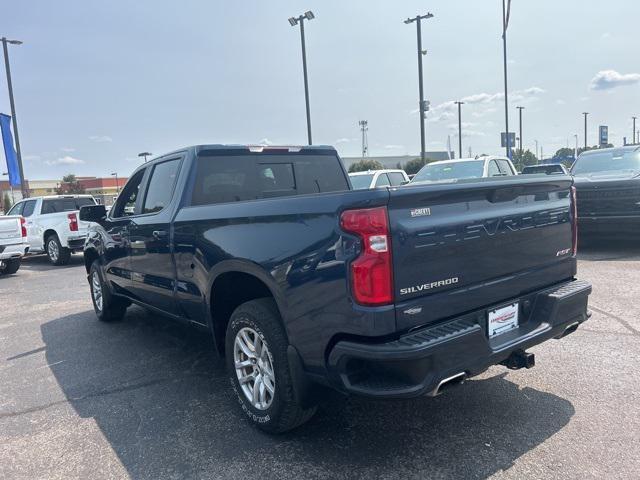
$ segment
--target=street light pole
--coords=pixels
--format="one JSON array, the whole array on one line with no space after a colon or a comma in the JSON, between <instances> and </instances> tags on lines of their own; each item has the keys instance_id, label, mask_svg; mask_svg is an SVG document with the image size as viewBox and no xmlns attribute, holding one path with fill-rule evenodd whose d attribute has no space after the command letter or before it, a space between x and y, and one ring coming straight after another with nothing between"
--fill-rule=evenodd
<instances>
[{"instance_id":1,"label":"street light pole","mask_svg":"<svg viewBox=\"0 0 640 480\"><path fill-rule=\"evenodd\" d=\"M587 135L588 129L588 118L589 112L583 112L584 118L584 145L585 151L588 147L588 139Z\"/></svg>"},{"instance_id":2,"label":"street light pole","mask_svg":"<svg viewBox=\"0 0 640 480\"><path fill-rule=\"evenodd\" d=\"M523 130L522 123L522 111L526 108L521 106L520 106L516 108L519 110L519 145L520 155L524 154L523 153L523 138L522 134Z\"/></svg>"},{"instance_id":3,"label":"street light pole","mask_svg":"<svg viewBox=\"0 0 640 480\"><path fill-rule=\"evenodd\" d=\"M535 141L536 149L536 160L540 159L539 158L539 153L538 144L539 144L538 140L533 140Z\"/></svg>"},{"instance_id":4,"label":"street light pole","mask_svg":"<svg viewBox=\"0 0 640 480\"><path fill-rule=\"evenodd\" d=\"M425 122L426 112L427 110L424 98L423 75L423 67L422 56L426 54L422 47L421 21L424 19L430 19L435 15L428 13L425 15L418 15L413 18L409 18L404 21L405 24L410 24L416 21L417 29L417 42L418 64L419 90L419 115L421 138L421 160L425 162L426 152L426 143Z\"/></svg>"},{"instance_id":5,"label":"street light pole","mask_svg":"<svg viewBox=\"0 0 640 480\"><path fill-rule=\"evenodd\" d=\"M509 1L509 11L507 9L505 0L502 0L503 26L503 61L504 67L505 109L506 144L507 156L510 160L512 158L510 141L508 105L508 80L507 57L507 31L509 19L510 4L510 0Z\"/></svg>"},{"instance_id":6,"label":"street light pole","mask_svg":"<svg viewBox=\"0 0 640 480\"><path fill-rule=\"evenodd\" d=\"M119 187L118 176L117 172L110 173L112 174L110 175L115 176L117 192L117 195L119 195Z\"/></svg>"},{"instance_id":7,"label":"street light pole","mask_svg":"<svg viewBox=\"0 0 640 480\"><path fill-rule=\"evenodd\" d=\"M308 80L306 52L306 47L304 29L304 20L311 20L315 18L315 16L312 11L308 11L298 17L290 17L288 20L291 26L300 25L300 29L302 52L303 71L305 95L306 113L307 127L308 145L312 145L312 138L309 95Z\"/></svg>"},{"instance_id":8,"label":"street light pole","mask_svg":"<svg viewBox=\"0 0 640 480\"><path fill-rule=\"evenodd\" d=\"M633 143L635 146L636 142L636 123L637 117L635 116L632 117L633 123Z\"/></svg>"},{"instance_id":9,"label":"street light pole","mask_svg":"<svg viewBox=\"0 0 640 480\"><path fill-rule=\"evenodd\" d=\"M17 45L21 45L23 41L15 40L10 40L3 36L1 39L3 47L4 58L10 104L16 148L19 170L22 197L25 198L28 196L28 190L25 184L24 173L20 146L17 122L11 75L7 44Z\"/></svg>"},{"instance_id":10,"label":"street light pole","mask_svg":"<svg viewBox=\"0 0 640 480\"><path fill-rule=\"evenodd\" d=\"M459 137L459 158L462 158L462 136L461 123L462 125L461 118L461 106L465 103L460 101L457 101L454 103L458 105L458 117Z\"/></svg>"},{"instance_id":11,"label":"street light pole","mask_svg":"<svg viewBox=\"0 0 640 480\"><path fill-rule=\"evenodd\" d=\"M138 157L143 157L144 159L144 163L148 162L147 161L147 157L153 155L152 153L148 152L142 152L138 154Z\"/></svg>"}]
</instances>

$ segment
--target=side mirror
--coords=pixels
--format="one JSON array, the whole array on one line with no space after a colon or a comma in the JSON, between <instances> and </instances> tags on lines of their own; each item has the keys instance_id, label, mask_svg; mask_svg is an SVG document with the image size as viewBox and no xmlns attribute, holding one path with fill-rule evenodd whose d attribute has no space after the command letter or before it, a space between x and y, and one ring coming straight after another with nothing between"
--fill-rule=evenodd
<instances>
[{"instance_id":1,"label":"side mirror","mask_svg":"<svg viewBox=\"0 0 640 480\"><path fill-rule=\"evenodd\" d=\"M106 216L106 209L104 205L89 205L87 206L82 206L80 209L79 217L81 221L94 222L99 222L103 220Z\"/></svg>"}]
</instances>

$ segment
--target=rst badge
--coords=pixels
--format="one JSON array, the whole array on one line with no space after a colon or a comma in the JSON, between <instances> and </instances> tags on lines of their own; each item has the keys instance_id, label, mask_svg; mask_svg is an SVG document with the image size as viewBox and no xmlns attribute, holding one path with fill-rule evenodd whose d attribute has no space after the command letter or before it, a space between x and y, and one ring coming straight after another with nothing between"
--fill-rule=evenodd
<instances>
[{"instance_id":1,"label":"rst badge","mask_svg":"<svg viewBox=\"0 0 640 480\"><path fill-rule=\"evenodd\" d=\"M431 212L430 208L426 207L424 208L412 209L410 212L411 217L430 216Z\"/></svg>"}]
</instances>

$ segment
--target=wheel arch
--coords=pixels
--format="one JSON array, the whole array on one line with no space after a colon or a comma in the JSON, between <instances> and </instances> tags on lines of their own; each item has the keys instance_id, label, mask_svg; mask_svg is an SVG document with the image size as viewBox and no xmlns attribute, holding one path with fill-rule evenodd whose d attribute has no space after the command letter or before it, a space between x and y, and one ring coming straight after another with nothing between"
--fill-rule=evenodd
<instances>
[{"instance_id":1,"label":"wheel arch","mask_svg":"<svg viewBox=\"0 0 640 480\"><path fill-rule=\"evenodd\" d=\"M260 298L272 298L279 312L286 332L287 332L286 317L286 301L272 276L270 275L258 265L250 262L231 260L217 266L210 276L205 300L208 313L208 319L218 353L224 355L224 341L227 326L231 315L236 308L243 303Z\"/></svg>"}]
</instances>

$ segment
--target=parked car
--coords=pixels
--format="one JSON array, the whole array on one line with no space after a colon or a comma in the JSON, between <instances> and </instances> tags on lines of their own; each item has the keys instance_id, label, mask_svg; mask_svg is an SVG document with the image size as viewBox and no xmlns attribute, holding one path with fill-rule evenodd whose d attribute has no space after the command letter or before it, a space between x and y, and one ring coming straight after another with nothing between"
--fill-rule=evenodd
<instances>
[{"instance_id":1,"label":"parked car","mask_svg":"<svg viewBox=\"0 0 640 480\"><path fill-rule=\"evenodd\" d=\"M64 265L68 263L72 252L80 252L83 248L88 226L86 222L78 221L78 211L82 206L95 205L95 201L91 195L63 195L57 196L34 197L22 200L14 205L9 212L10 215L21 215L26 219L27 242L29 246L29 253L46 253L51 263L55 265Z\"/></svg>"},{"instance_id":2,"label":"parked car","mask_svg":"<svg viewBox=\"0 0 640 480\"><path fill-rule=\"evenodd\" d=\"M526 166L522 169L521 174L537 174L556 175L554 174L563 175L568 175L569 173L565 166L561 164L541 164L539 165L534 165Z\"/></svg>"},{"instance_id":3,"label":"parked car","mask_svg":"<svg viewBox=\"0 0 640 480\"><path fill-rule=\"evenodd\" d=\"M323 387L374 398L401 398L435 395L499 363L513 369L533 367L534 357L526 349L550 339L565 337L587 319L587 300L592 286L576 279L576 231L571 177L511 176L461 184L417 185L394 189L350 190L349 179L335 150L330 147L195 146L168 154L142 165L133 173L108 216L103 205L82 207L80 220L91 222L84 257L95 314L102 321L120 320L131 303L210 332L218 352L226 357L229 377L241 408L249 420L264 430L281 433L310 419Z\"/></svg>"},{"instance_id":4,"label":"parked car","mask_svg":"<svg viewBox=\"0 0 640 480\"><path fill-rule=\"evenodd\" d=\"M18 215L13 216L0 216L0 275L7 274L14 274L19 270L22 257L28 252L28 246L26 242L26 234L25 219Z\"/></svg>"},{"instance_id":5,"label":"parked car","mask_svg":"<svg viewBox=\"0 0 640 480\"><path fill-rule=\"evenodd\" d=\"M394 169L385 169L381 170L371 170L367 171L350 173L349 176L353 189L366 189L383 187L388 186L399 186L409 182L409 178L404 170Z\"/></svg>"},{"instance_id":6,"label":"parked car","mask_svg":"<svg viewBox=\"0 0 640 480\"><path fill-rule=\"evenodd\" d=\"M460 180L473 179L491 177L504 177L517 175L516 169L508 158L489 156L482 157L470 158L452 160L433 162L426 165L411 179L412 184L418 183L449 182Z\"/></svg>"},{"instance_id":7,"label":"parked car","mask_svg":"<svg viewBox=\"0 0 640 480\"><path fill-rule=\"evenodd\" d=\"M580 235L601 234L640 234L640 146L628 146L628 147L601 149L585 152L580 155L572 167L571 172L575 179L578 200L577 204Z\"/></svg>"}]
</instances>

